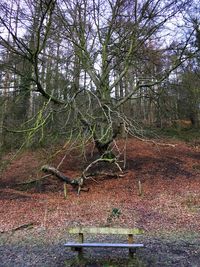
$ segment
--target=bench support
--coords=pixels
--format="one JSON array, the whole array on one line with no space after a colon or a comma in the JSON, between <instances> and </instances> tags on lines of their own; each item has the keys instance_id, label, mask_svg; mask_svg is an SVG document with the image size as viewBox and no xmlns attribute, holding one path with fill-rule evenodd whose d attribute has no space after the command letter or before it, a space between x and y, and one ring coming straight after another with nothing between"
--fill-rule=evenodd
<instances>
[{"instance_id":1,"label":"bench support","mask_svg":"<svg viewBox=\"0 0 200 267\"><path fill-rule=\"evenodd\" d=\"M129 248L129 257L132 258L133 258L134 254L136 253L136 249L132 248ZM134 242L133 236L134 235L130 234L128 236L128 242L129 244L133 244Z\"/></svg>"},{"instance_id":2,"label":"bench support","mask_svg":"<svg viewBox=\"0 0 200 267\"><path fill-rule=\"evenodd\" d=\"M83 257L83 247L78 247L76 248L78 252L78 257L80 261ZM79 233L78 235L78 239L79 243L84 243L84 237L83 233Z\"/></svg>"}]
</instances>

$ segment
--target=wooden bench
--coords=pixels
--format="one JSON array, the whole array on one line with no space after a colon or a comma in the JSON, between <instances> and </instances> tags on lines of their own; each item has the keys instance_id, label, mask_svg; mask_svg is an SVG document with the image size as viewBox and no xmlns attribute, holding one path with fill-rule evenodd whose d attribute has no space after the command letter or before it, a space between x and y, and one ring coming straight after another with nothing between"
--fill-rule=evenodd
<instances>
[{"instance_id":1,"label":"wooden bench","mask_svg":"<svg viewBox=\"0 0 200 267\"><path fill-rule=\"evenodd\" d=\"M129 250L129 256L132 257L136 251L136 248L139 248L145 246L142 244L138 244L134 243L134 239L133 236L136 235L141 234L144 232L142 230L134 228L135 229L114 228L105 227L101 228L97 228L93 227L89 228L82 227L78 227L76 228L70 228L69 231L70 234L77 234L78 236L78 241L77 243L71 242L64 244L65 247L70 247L74 250L78 252L79 259L80 258L82 258L83 254L83 248L85 247L96 248L94 247L109 248L128 248ZM98 243L94 242L92 243L84 242L84 235L86 234L95 235L99 234L102 235L127 235L128 239L128 243Z\"/></svg>"}]
</instances>

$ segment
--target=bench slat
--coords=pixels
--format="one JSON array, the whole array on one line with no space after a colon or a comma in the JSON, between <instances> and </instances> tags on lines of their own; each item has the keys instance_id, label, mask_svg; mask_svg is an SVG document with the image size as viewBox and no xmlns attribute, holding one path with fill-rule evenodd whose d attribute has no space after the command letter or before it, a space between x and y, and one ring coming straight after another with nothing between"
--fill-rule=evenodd
<instances>
[{"instance_id":1,"label":"bench slat","mask_svg":"<svg viewBox=\"0 0 200 267\"><path fill-rule=\"evenodd\" d=\"M142 244L132 244L116 243L70 243L70 242L63 245L66 247L81 247L79 248L84 247L101 247L110 248L108 247L113 248L129 248L144 247L144 245Z\"/></svg>"},{"instance_id":2,"label":"bench slat","mask_svg":"<svg viewBox=\"0 0 200 267\"><path fill-rule=\"evenodd\" d=\"M89 228L85 227L74 227L76 228L71 228L67 231L71 234L76 234L80 233L87 234L108 234L127 235L134 234L132 235L142 234L143 232L143 230L136 228L131 229L117 228L113 228L99 227L101 228L93 227Z\"/></svg>"}]
</instances>

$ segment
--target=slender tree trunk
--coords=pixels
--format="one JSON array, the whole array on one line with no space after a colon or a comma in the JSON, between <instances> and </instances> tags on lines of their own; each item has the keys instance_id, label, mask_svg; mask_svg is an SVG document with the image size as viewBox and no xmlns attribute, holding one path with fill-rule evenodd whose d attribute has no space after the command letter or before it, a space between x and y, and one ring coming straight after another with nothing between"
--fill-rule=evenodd
<instances>
[{"instance_id":1,"label":"slender tree trunk","mask_svg":"<svg viewBox=\"0 0 200 267\"><path fill-rule=\"evenodd\" d=\"M6 107L6 102L7 100L3 97L1 97L0 100L0 151L2 151L2 148L4 144L4 129L3 131L4 123L4 119Z\"/></svg>"}]
</instances>

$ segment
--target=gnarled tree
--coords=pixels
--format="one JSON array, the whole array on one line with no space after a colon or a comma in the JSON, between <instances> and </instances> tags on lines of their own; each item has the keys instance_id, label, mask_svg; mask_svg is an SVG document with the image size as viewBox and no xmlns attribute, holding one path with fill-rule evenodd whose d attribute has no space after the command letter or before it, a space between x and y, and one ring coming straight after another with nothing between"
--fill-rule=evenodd
<instances>
[{"instance_id":1,"label":"gnarled tree","mask_svg":"<svg viewBox=\"0 0 200 267\"><path fill-rule=\"evenodd\" d=\"M176 60L169 61L167 65L157 68L157 60L153 60L147 55L147 51L160 51L159 55L164 58L169 48L170 37L165 44L166 35L170 32L169 25L173 18L181 15L186 9L188 1L135 0L117 0L113 1L105 0L75 0L71 1L63 0L37 0L33 2L20 0L17 5L18 27L21 27L21 31L14 31L4 12L10 12L9 6L4 3L1 4L1 30L0 45L13 54L15 60L6 66L21 82L28 81L28 89L31 96L40 101L40 108L35 107L32 118L17 131L27 133L29 141L36 133L41 133L40 141L45 135L45 130L51 121L58 120L58 130L63 131L69 140L71 136L84 144L92 140L99 153L99 161L106 161L117 164L121 171L117 162L118 158L112 150L111 144L117 136L122 128L125 133L141 137L141 133L137 124L125 111L125 106L128 101L133 101L141 96L141 91L149 91L156 95L159 87L172 72L192 55L183 53L188 47L188 42L191 36L184 38L182 46L176 46L181 52ZM28 75L21 65L28 66ZM9 34L10 40L5 37ZM83 180L86 175L82 175Z\"/></svg>"}]
</instances>

